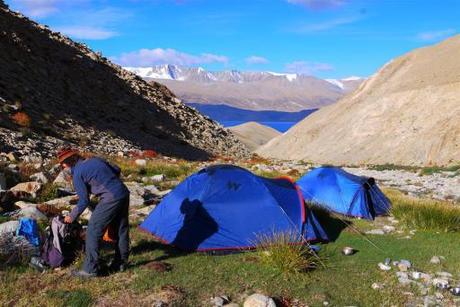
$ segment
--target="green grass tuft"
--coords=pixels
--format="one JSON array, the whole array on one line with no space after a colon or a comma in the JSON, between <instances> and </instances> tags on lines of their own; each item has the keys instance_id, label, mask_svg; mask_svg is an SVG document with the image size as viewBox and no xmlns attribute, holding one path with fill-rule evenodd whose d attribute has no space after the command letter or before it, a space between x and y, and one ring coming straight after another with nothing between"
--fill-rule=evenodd
<instances>
[{"instance_id":1,"label":"green grass tuft","mask_svg":"<svg viewBox=\"0 0 460 307\"><path fill-rule=\"evenodd\" d=\"M262 235L258 237L258 245L259 250L258 254L261 262L269 267L277 270L281 273L285 274L305 272L314 268L319 264L319 257L312 252L308 243L302 244L291 244L298 235L289 233L275 233L271 235Z\"/></svg>"},{"instance_id":2,"label":"green grass tuft","mask_svg":"<svg viewBox=\"0 0 460 307\"><path fill-rule=\"evenodd\" d=\"M389 196L393 203L392 214L404 225L409 228L413 228L421 230L426 230L446 232L460 232L460 208L450 203L426 199L417 199L406 196L399 192L390 190L385 192Z\"/></svg>"},{"instance_id":3,"label":"green grass tuft","mask_svg":"<svg viewBox=\"0 0 460 307\"><path fill-rule=\"evenodd\" d=\"M84 307L89 306L93 303L93 299L88 291L84 290L74 290L70 291L62 290L51 290L46 292L49 298L57 300L61 306L78 307Z\"/></svg>"}]
</instances>

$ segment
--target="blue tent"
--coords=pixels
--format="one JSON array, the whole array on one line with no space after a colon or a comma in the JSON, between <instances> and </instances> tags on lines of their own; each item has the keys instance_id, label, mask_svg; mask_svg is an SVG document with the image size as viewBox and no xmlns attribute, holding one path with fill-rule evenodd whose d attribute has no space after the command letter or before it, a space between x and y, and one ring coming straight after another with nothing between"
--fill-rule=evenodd
<instances>
[{"instance_id":1,"label":"blue tent","mask_svg":"<svg viewBox=\"0 0 460 307\"><path fill-rule=\"evenodd\" d=\"M297 183L301 190L305 200L315 203L331 211L354 217L359 217L367 219L373 219L377 216L387 214L391 206L391 202L386 197L376 184L374 178L361 177L346 172L340 168L332 167L319 167L309 172L298 180Z\"/></svg>"},{"instance_id":2,"label":"blue tent","mask_svg":"<svg viewBox=\"0 0 460 307\"><path fill-rule=\"evenodd\" d=\"M159 205L154 209L140 226L144 230L152 234L164 243L173 245L185 250L193 251L241 249L254 248L261 236L268 236L279 232L293 234L292 239L293 243L316 240L327 240L327 236L311 212L306 213L302 196L295 183L286 178L270 179L257 176L242 168L229 165L219 165L206 168L188 177L163 199Z\"/></svg>"}]
</instances>

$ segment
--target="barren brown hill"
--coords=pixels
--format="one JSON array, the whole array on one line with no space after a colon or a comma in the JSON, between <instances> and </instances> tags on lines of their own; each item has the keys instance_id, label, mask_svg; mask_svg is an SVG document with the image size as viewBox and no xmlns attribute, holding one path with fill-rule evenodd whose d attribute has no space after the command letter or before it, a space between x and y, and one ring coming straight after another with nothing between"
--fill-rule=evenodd
<instances>
[{"instance_id":1,"label":"barren brown hill","mask_svg":"<svg viewBox=\"0 0 460 307\"><path fill-rule=\"evenodd\" d=\"M258 150L260 155L284 159L301 159L324 163L347 164L371 163L376 164L389 163L411 165L446 165L460 161L460 36L455 36L436 45L415 50L388 63L354 92L350 94L336 104L324 108L316 112L292 128L285 134L271 141Z\"/></svg>"},{"instance_id":2,"label":"barren brown hill","mask_svg":"<svg viewBox=\"0 0 460 307\"><path fill-rule=\"evenodd\" d=\"M228 128L236 137L252 151L256 150L259 147L275 137L276 137L282 134L280 132L270 127L260 124L256 122L249 122L236 126Z\"/></svg>"},{"instance_id":3,"label":"barren brown hill","mask_svg":"<svg viewBox=\"0 0 460 307\"><path fill-rule=\"evenodd\" d=\"M248 150L229 132L195 110L186 106L167 88L157 83L149 84L135 75L110 62L100 54L94 52L85 46L32 21L18 13L13 12L0 0L0 151L16 151L21 155L31 151L46 151L45 156L63 141L72 142L89 150L107 152L128 151L134 148L155 150L163 154L193 159L207 158L213 155L222 155L240 157L248 154Z\"/></svg>"}]
</instances>

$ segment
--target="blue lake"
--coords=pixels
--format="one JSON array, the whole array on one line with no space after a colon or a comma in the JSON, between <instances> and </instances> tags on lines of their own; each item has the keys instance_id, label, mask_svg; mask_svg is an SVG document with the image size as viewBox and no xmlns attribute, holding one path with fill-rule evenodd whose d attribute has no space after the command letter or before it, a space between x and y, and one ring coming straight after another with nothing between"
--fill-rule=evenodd
<instances>
[{"instance_id":1,"label":"blue lake","mask_svg":"<svg viewBox=\"0 0 460 307\"><path fill-rule=\"evenodd\" d=\"M297 123L298 122L257 122L263 125L271 127L283 133ZM238 125L245 123L245 121L221 121L220 123L225 127L230 127Z\"/></svg>"}]
</instances>

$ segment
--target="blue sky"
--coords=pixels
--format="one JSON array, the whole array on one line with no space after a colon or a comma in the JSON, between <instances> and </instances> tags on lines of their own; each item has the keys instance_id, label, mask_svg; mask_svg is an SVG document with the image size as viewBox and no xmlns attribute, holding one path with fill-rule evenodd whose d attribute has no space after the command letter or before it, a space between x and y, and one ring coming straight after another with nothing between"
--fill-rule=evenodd
<instances>
[{"instance_id":1,"label":"blue sky","mask_svg":"<svg viewBox=\"0 0 460 307\"><path fill-rule=\"evenodd\" d=\"M163 63L203 67L210 70L237 69L247 71L260 71L293 72L313 75L324 78L339 78L353 75L368 76L389 60L415 48L432 44L460 32L460 0L437 1L433 0L117 0L5 0L11 8L19 11L33 19L88 45L123 66L149 66Z\"/></svg>"}]
</instances>

